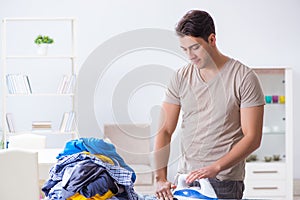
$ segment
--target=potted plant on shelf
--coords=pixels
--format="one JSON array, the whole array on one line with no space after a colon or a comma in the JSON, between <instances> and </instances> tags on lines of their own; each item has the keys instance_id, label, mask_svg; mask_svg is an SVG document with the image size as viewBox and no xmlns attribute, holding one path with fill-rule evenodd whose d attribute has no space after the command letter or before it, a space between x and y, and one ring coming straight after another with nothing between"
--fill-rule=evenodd
<instances>
[{"instance_id":1,"label":"potted plant on shelf","mask_svg":"<svg viewBox=\"0 0 300 200\"><path fill-rule=\"evenodd\" d=\"M38 35L34 41L38 46L38 50L37 51L38 55L45 55L43 56L47 55L48 48L49 44L53 44L54 42L54 40L48 36L47 35L43 36L44 35Z\"/></svg>"}]
</instances>

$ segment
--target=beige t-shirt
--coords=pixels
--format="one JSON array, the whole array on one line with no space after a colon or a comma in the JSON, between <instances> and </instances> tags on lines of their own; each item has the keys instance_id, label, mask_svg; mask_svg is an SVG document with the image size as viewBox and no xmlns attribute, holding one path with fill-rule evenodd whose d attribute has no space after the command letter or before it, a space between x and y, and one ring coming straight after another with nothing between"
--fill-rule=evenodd
<instances>
[{"instance_id":1,"label":"beige t-shirt","mask_svg":"<svg viewBox=\"0 0 300 200\"><path fill-rule=\"evenodd\" d=\"M173 77L166 92L165 102L180 105L183 112L180 137L182 154L179 161L178 173L187 173L191 171L211 164L230 151L230 150L243 136L240 118L240 109L242 108L265 105L264 96L260 83L256 75L252 70L241 63L233 59L229 59L225 64L216 77L207 83L202 80L199 69L191 64L179 69ZM234 166L219 173L216 177L221 180L243 180L245 172L245 162L242 161Z\"/></svg>"}]
</instances>

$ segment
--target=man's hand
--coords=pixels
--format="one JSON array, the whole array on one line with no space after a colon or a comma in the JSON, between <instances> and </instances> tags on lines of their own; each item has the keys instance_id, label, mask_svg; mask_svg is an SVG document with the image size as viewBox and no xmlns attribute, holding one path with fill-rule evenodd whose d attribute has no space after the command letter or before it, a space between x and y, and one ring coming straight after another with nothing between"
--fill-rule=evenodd
<instances>
[{"instance_id":1,"label":"man's hand","mask_svg":"<svg viewBox=\"0 0 300 200\"><path fill-rule=\"evenodd\" d=\"M157 181L156 192L156 197L160 200L173 200L173 196L171 192L171 186L172 184L170 182L166 181Z\"/></svg>"},{"instance_id":2,"label":"man's hand","mask_svg":"<svg viewBox=\"0 0 300 200\"><path fill-rule=\"evenodd\" d=\"M216 176L220 171L220 167L215 164L213 164L193 171L189 173L186 179L186 181L188 184L193 182L197 179L208 178L212 178L216 177Z\"/></svg>"}]
</instances>

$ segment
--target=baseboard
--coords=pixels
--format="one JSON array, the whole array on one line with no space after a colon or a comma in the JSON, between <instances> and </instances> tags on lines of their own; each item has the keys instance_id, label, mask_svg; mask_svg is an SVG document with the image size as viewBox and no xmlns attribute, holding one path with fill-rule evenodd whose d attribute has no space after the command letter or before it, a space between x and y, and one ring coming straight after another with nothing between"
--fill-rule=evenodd
<instances>
[{"instance_id":1,"label":"baseboard","mask_svg":"<svg viewBox=\"0 0 300 200\"><path fill-rule=\"evenodd\" d=\"M294 179L294 196L300 196L300 179Z\"/></svg>"}]
</instances>

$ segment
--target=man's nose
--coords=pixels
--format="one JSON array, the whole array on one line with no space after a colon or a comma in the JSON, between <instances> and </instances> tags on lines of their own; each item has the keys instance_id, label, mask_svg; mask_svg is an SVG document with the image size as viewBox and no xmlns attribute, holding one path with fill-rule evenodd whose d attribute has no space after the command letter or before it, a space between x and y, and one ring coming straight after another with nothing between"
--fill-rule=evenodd
<instances>
[{"instance_id":1,"label":"man's nose","mask_svg":"<svg viewBox=\"0 0 300 200\"><path fill-rule=\"evenodd\" d=\"M192 60L196 58L196 56L191 50L187 50L187 55L190 61L191 60Z\"/></svg>"}]
</instances>

